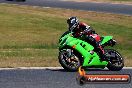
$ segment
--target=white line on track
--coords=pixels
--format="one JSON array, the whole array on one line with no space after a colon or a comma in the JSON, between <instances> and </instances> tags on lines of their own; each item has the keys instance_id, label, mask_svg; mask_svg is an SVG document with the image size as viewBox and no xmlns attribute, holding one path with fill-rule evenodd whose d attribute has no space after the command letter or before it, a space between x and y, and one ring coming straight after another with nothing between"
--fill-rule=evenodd
<instances>
[{"instance_id":1,"label":"white line on track","mask_svg":"<svg viewBox=\"0 0 132 88\"><path fill-rule=\"evenodd\" d=\"M35 5L31 7L36 8L47 8L47 9L52 7L42 6L44 7L40 6L37 6ZM17 6L18 5L19 7L20 4L11 4ZM22 6L29 6L31 5L20 5ZM0 3L1 4L9 4L7 3Z\"/></svg>"},{"instance_id":2,"label":"white line on track","mask_svg":"<svg viewBox=\"0 0 132 88\"><path fill-rule=\"evenodd\" d=\"M45 69L43 70L48 69L64 69L61 67L18 67L14 68L0 68L0 70L11 70L24 69ZM125 67L122 69L132 69L132 67ZM107 68L106 67L106 69L107 69Z\"/></svg>"},{"instance_id":3,"label":"white line on track","mask_svg":"<svg viewBox=\"0 0 132 88\"><path fill-rule=\"evenodd\" d=\"M0 68L0 70L10 70L23 69L64 69L61 67L16 67L14 68Z\"/></svg>"}]
</instances>

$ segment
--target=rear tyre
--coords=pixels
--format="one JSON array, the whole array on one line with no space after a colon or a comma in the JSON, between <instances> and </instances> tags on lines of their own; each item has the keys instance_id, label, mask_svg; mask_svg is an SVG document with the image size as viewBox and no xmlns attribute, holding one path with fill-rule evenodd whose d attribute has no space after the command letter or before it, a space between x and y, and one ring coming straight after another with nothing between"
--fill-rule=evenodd
<instances>
[{"instance_id":1,"label":"rear tyre","mask_svg":"<svg viewBox=\"0 0 132 88\"><path fill-rule=\"evenodd\" d=\"M81 65L81 61L77 53L71 51L74 51L71 49L64 49L59 52L59 57L58 55L59 62L64 69L68 71L77 71L78 69ZM70 55L69 56L69 54L70 54Z\"/></svg>"},{"instance_id":2,"label":"rear tyre","mask_svg":"<svg viewBox=\"0 0 132 88\"><path fill-rule=\"evenodd\" d=\"M124 60L120 53L118 51L111 49L106 49L105 51L107 55L106 56L109 61L108 62L107 68L112 71L120 71L124 66ZM112 54L113 54L113 55L112 56Z\"/></svg>"}]
</instances>

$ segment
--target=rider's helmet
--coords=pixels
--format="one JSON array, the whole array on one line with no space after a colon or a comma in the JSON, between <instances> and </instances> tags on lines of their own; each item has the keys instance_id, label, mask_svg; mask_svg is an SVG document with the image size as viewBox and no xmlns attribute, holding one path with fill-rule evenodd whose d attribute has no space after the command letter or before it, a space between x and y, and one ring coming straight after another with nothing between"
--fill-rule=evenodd
<instances>
[{"instance_id":1,"label":"rider's helmet","mask_svg":"<svg viewBox=\"0 0 132 88\"><path fill-rule=\"evenodd\" d=\"M74 32L77 28L79 24L79 19L78 21L77 17L70 17L67 21L67 22L69 26L69 31L70 31Z\"/></svg>"}]
</instances>

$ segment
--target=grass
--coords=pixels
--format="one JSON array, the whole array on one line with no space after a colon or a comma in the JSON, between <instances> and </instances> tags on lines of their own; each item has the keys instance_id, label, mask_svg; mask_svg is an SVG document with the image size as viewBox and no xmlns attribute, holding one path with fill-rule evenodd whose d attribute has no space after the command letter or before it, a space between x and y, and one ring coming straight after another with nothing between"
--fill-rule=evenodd
<instances>
[{"instance_id":1,"label":"grass","mask_svg":"<svg viewBox=\"0 0 132 88\"><path fill-rule=\"evenodd\" d=\"M132 1L132 0L109 0L112 1Z\"/></svg>"},{"instance_id":2,"label":"grass","mask_svg":"<svg viewBox=\"0 0 132 88\"><path fill-rule=\"evenodd\" d=\"M61 34L67 30L67 28L66 19L71 16L77 16L80 20L85 22L92 26L97 32L98 34L103 35L113 35L116 40L117 40L118 44L115 48L116 49L122 54L125 59L125 66L132 66L131 64L132 60L132 29L132 16L119 15L113 14L99 13L86 11L72 10L61 9L53 8L46 8L27 6L22 6L6 4L0 4L0 67L18 67L25 66L29 67L32 66L36 67L41 66L60 66L58 62L57 55L58 57L58 49L57 51L58 40Z\"/></svg>"},{"instance_id":3,"label":"grass","mask_svg":"<svg viewBox=\"0 0 132 88\"><path fill-rule=\"evenodd\" d=\"M42 66L40 67L51 66L49 65L54 66L59 66L55 56L58 54L57 51L57 49L14 49L8 50L10 49L3 49L5 50L0 50L0 67L24 67L22 66L28 67L32 66L34 67L38 67ZM50 65L49 64L50 62Z\"/></svg>"}]
</instances>

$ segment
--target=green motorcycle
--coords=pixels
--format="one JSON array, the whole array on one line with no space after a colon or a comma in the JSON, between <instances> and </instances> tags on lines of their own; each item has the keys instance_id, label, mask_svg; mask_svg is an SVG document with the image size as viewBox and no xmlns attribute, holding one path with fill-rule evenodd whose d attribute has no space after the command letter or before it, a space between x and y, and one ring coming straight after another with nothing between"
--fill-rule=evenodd
<instances>
[{"instance_id":1,"label":"green motorcycle","mask_svg":"<svg viewBox=\"0 0 132 88\"><path fill-rule=\"evenodd\" d=\"M79 39L72 36L72 33L69 31L68 31L64 33L59 40L59 57L58 55L59 62L64 69L68 71L77 71L80 66L82 66L88 68L102 68L102 69L106 67L110 70L114 71L118 71L122 69L124 66L124 60L119 52L113 49L104 49L105 53L104 53L106 57L107 60L106 61L102 61L99 55L99 53L94 51L94 47L85 41ZM106 46L114 46L116 43L116 41L112 39L114 37L110 36L102 36L101 39L100 43L103 48Z\"/></svg>"}]
</instances>

